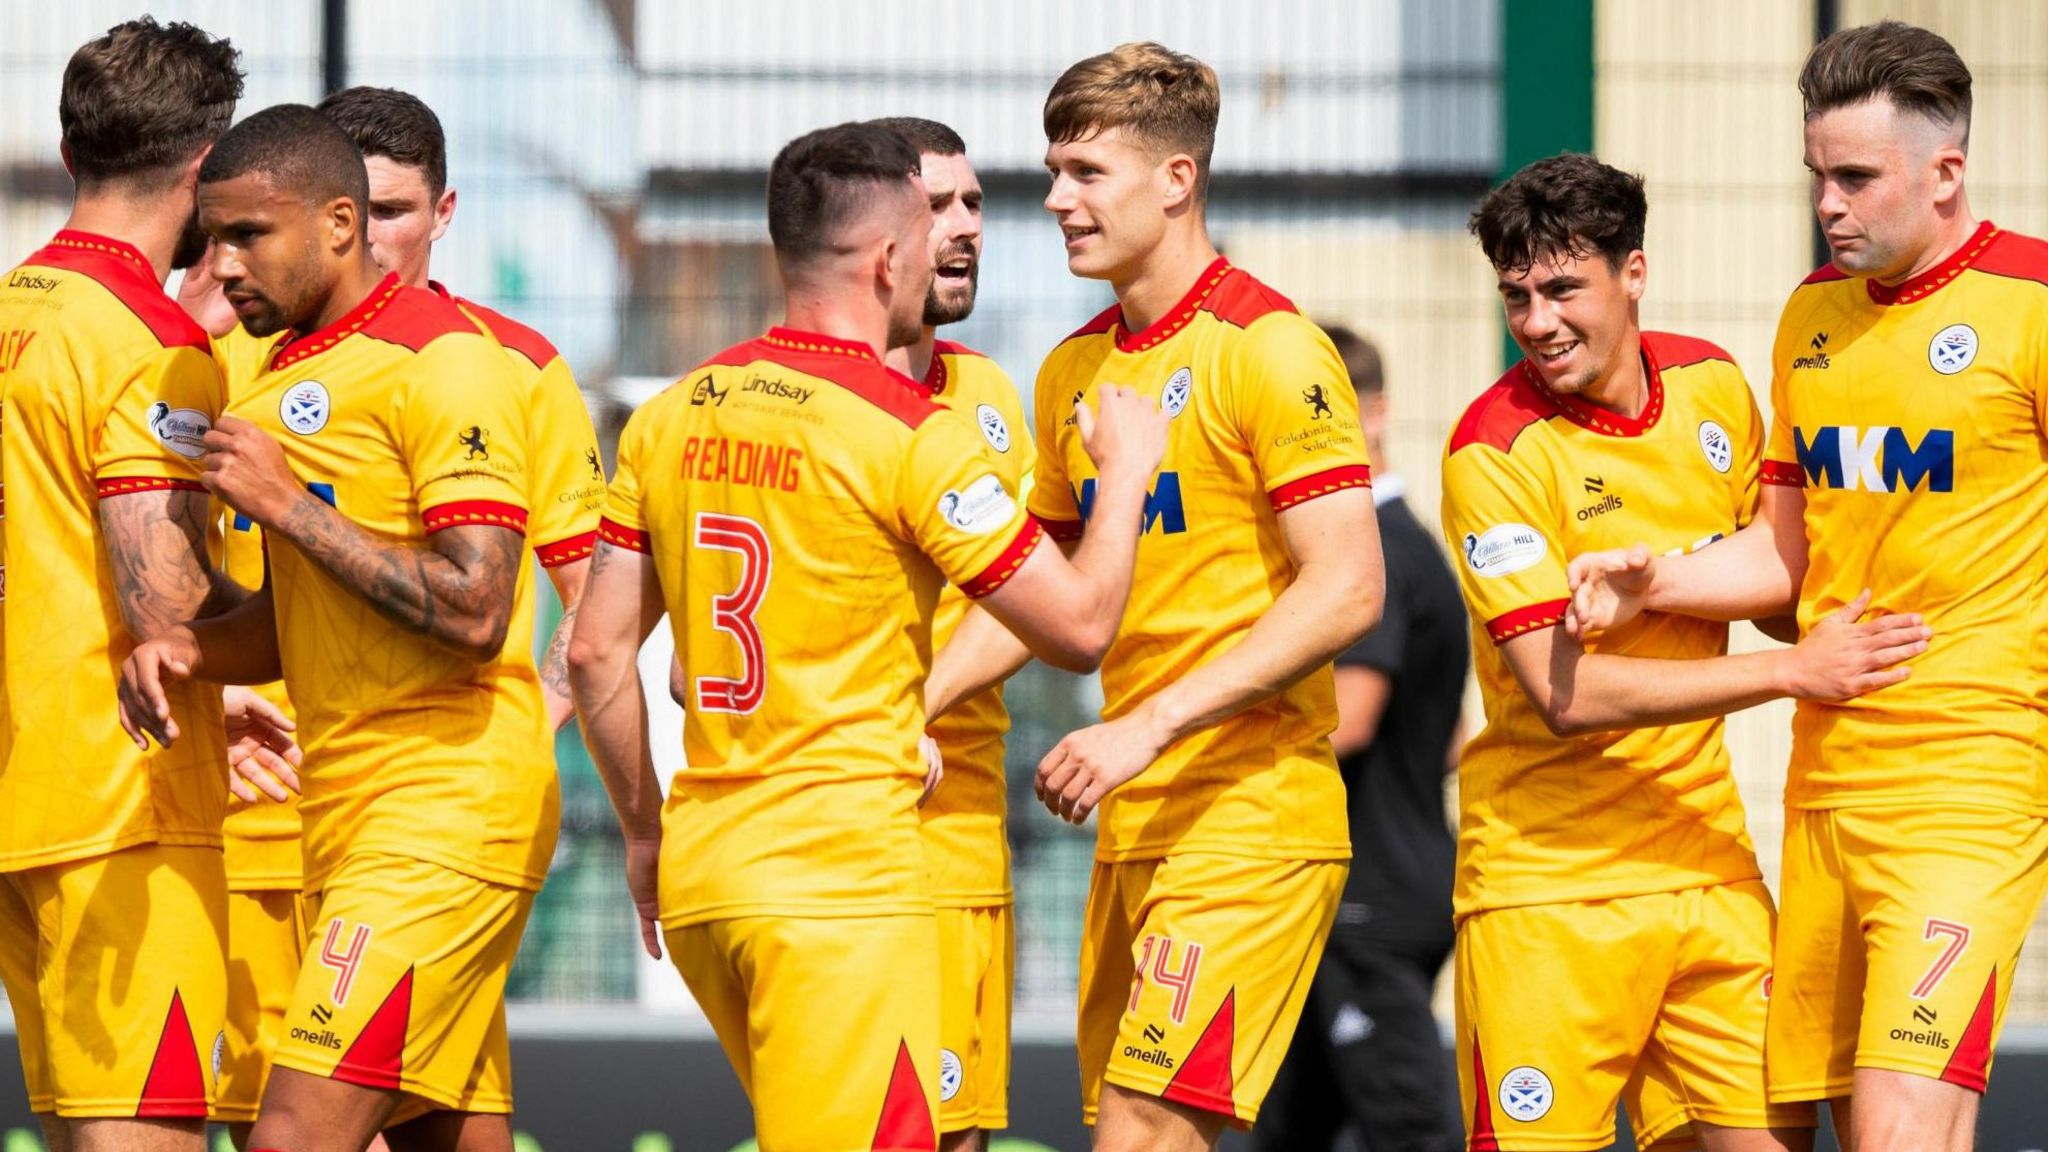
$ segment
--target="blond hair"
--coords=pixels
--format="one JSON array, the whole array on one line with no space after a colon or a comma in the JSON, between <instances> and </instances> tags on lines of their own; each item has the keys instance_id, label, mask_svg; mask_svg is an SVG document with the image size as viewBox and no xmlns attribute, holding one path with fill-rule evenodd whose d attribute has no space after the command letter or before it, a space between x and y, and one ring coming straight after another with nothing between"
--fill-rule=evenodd
<instances>
[{"instance_id":1,"label":"blond hair","mask_svg":"<svg viewBox=\"0 0 2048 1152\"><path fill-rule=\"evenodd\" d=\"M1196 58L1149 41L1128 43L1070 66L1054 84L1044 105L1043 120L1046 135L1051 144L1077 141L1118 128L1140 146L1160 154L1186 153L1196 161L1198 189L1205 192L1220 110L1220 91L1215 71Z\"/></svg>"}]
</instances>

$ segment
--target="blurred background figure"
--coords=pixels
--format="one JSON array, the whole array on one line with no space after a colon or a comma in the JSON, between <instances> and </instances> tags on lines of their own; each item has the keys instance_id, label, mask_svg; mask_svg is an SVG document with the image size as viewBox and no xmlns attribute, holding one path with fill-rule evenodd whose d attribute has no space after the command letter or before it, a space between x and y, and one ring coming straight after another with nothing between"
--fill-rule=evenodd
<instances>
[{"instance_id":1,"label":"blurred background figure","mask_svg":"<svg viewBox=\"0 0 2048 1152\"><path fill-rule=\"evenodd\" d=\"M1454 839L1446 817L1445 778L1453 757L1469 660L1467 619L1456 581L1430 530L1420 523L1403 497L1403 480L1386 458L1387 403L1381 354L1372 343L1343 326L1326 326L1357 392L1361 422L1375 472L1374 489L1385 557L1386 600L1382 623L1335 661L1339 725L1332 737L1348 794L1353 862L1336 921L1284 1066L1252 1136L1265 1152L1324 1152L1350 1126L1372 1152L1435 1152L1462 1148L1455 1095L1431 1003L1435 981L1451 949Z\"/></svg>"}]
</instances>

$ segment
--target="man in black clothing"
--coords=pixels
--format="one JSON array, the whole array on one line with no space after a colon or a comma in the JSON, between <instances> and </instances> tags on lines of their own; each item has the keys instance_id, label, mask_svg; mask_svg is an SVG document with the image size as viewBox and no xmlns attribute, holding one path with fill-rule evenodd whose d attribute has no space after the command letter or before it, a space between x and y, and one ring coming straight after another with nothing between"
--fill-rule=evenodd
<instances>
[{"instance_id":1,"label":"man in black clothing","mask_svg":"<svg viewBox=\"0 0 2048 1152\"><path fill-rule=\"evenodd\" d=\"M1400 476L1384 468L1383 431L1388 417L1380 357L1373 345L1341 326L1327 330L1350 372L1371 457L1388 584L1382 623L1335 661L1339 724L1332 738L1348 792L1354 858L1339 912L1285 1063L1253 1133L1256 1146L1268 1152L1324 1152L1348 1123L1370 1152L1448 1152L1462 1148L1456 1099L1430 1002L1435 980L1453 944L1451 897L1456 845L1446 817L1444 786L1469 665L1467 618L1455 575L1442 557L1433 532L1421 525L1403 499Z\"/></svg>"}]
</instances>

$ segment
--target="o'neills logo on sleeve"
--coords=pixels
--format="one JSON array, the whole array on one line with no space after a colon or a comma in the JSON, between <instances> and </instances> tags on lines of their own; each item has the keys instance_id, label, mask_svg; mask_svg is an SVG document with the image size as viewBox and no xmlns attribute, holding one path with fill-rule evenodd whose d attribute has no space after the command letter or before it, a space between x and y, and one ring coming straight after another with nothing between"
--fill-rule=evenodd
<instances>
[{"instance_id":1,"label":"o'neills logo on sleeve","mask_svg":"<svg viewBox=\"0 0 2048 1152\"><path fill-rule=\"evenodd\" d=\"M1529 568L1541 560L1547 549L1544 537L1530 526L1517 523L1505 523L1488 529L1481 533L1468 533L1464 539L1464 554L1469 567L1477 574L1484 577L1499 577Z\"/></svg>"}]
</instances>

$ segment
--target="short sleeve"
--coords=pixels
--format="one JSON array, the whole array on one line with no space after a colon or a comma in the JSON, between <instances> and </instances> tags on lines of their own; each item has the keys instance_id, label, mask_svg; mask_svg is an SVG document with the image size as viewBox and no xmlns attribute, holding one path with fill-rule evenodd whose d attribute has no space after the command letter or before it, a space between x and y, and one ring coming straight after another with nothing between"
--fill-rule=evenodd
<instances>
[{"instance_id":1,"label":"short sleeve","mask_svg":"<svg viewBox=\"0 0 2048 1152\"><path fill-rule=\"evenodd\" d=\"M1565 557L1557 527L1555 505L1509 456L1481 443L1454 450L1444 462L1442 518L1445 539L1456 558L1460 584L1473 617L1482 622L1496 645L1515 636L1561 622L1569 596Z\"/></svg>"},{"instance_id":2,"label":"short sleeve","mask_svg":"<svg viewBox=\"0 0 2048 1152\"><path fill-rule=\"evenodd\" d=\"M1786 329L1783 320L1772 352L1771 413L1768 436L1764 449L1759 475L1760 483L1799 487L1803 487L1804 475L1799 463L1789 404L1788 357L1783 347Z\"/></svg>"},{"instance_id":3,"label":"short sleeve","mask_svg":"<svg viewBox=\"0 0 2048 1152\"><path fill-rule=\"evenodd\" d=\"M658 398L634 411L619 437L614 474L606 492L599 526L600 538L608 544L643 553L652 553L652 545L643 508L639 472L646 457L647 428L661 405Z\"/></svg>"},{"instance_id":4,"label":"short sleeve","mask_svg":"<svg viewBox=\"0 0 2048 1152\"><path fill-rule=\"evenodd\" d=\"M1333 492L1370 485L1370 469L1354 391L1339 355L1326 336L1313 323L1293 312L1274 312L1258 319L1238 337L1229 375L1230 405L1273 508L1279 511Z\"/></svg>"},{"instance_id":5,"label":"short sleeve","mask_svg":"<svg viewBox=\"0 0 2048 1152\"><path fill-rule=\"evenodd\" d=\"M1054 368L1060 358L1055 353L1040 370L1034 393L1034 429L1037 436L1031 447L1036 462L1026 500L1030 512L1057 541L1079 540L1084 527L1063 456L1063 439L1069 426L1062 423L1071 416L1071 396Z\"/></svg>"},{"instance_id":6,"label":"short sleeve","mask_svg":"<svg viewBox=\"0 0 2048 1152\"><path fill-rule=\"evenodd\" d=\"M489 525L525 531L529 513L529 452L527 415L518 384L497 345L480 335L452 334L435 339L415 355L398 420L414 493L427 533L463 525Z\"/></svg>"},{"instance_id":7,"label":"short sleeve","mask_svg":"<svg viewBox=\"0 0 2048 1152\"><path fill-rule=\"evenodd\" d=\"M91 469L100 496L163 488L204 489L199 480L202 473L203 438L224 406L225 396L220 371L206 349L184 345L154 350L138 362L133 373L114 391L101 418L92 449Z\"/></svg>"},{"instance_id":8,"label":"short sleeve","mask_svg":"<svg viewBox=\"0 0 2048 1152\"><path fill-rule=\"evenodd\" d=\"M1008 581L1041 540L1044 531L1002 479L1002 469L984 440L960 414L943 410L924 420L913 432L898 483L900 517L910 541L934 561L944 576L970 597L986 596Z\"/></svg>"},{"instance_id":9,"label":"short sleeve","mask_svg":"<svg viewBox=\"0 0 2048 1152\"><path fill-rule=\"evenodd\" d=\"M590 557L607 495L596 433L567 361L558 356L541 369L531 397L531 441L536 455L533 462L534 494L528 531L537 559L547 568Z\"/></svg>"}]
</instances>

